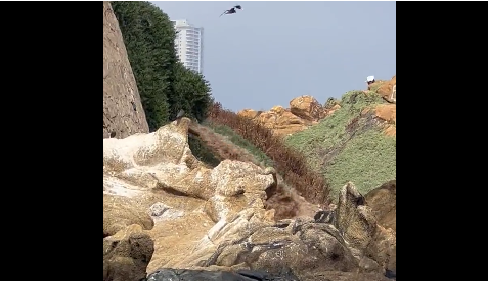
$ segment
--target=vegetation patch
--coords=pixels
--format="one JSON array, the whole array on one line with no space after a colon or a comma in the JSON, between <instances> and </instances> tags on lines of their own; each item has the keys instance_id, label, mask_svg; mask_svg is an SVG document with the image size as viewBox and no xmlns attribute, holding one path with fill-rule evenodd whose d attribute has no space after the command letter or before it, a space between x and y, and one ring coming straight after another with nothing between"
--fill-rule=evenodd
<instances>
[{"instance_id":1,"label":"vegetation patch","mask_svg":"<svg viewBox=\"0 0 491 281\"><path fill-rule=\"evenodd\" d=\"M111 4L119 23L130 62L136 81L142 104L150 131L155 131L169 122L175 120L179 111L184 110L186 116L199 122L204 120L209 107L213 102L210 85L203 75L187 69L183 65L178 59L174 43L176 35L173 25L168 15L152 3L145 1L113 1Z\"/></svg>"},{"instance_id":2,"label":"vegetation patch","mask_svg":"<svg viewBox=\"0 0 491 281\"><path fill-rule=\"evenodd\" d=\"M235 145L248 151L254 156L257 162L261 164L261 166L268 166L275 167L274 162L262 151L255 146L249 141L245 139L240 136L232 129L224 125L218 125L211 122L204 122L204 126L205 125L211 128L214 132L223 136Z\"/></svg>"},{"instance_id":3,"label":"vegetation patch","mask_svg":"<svg viewBox=\"0 0 491 281\"><path fill-rule=\"evenodd\" d=\"M221 134L232 136L229 128L242 139L235 138L232 142L237 142L240 146L255 150L253 154L265 160L271 160L275 169L284 180L285 184L295 188L308 202L324 205L329 204L329 188L323 176L310 168L303 154L285 145L282 139L273 135L272 131L264 127L260 124L247 118L239 116L233 112L222 108L221 103L215 103L210 109L207 121L208 125ZM262 151L267 157L266 159L257 151ZM253 149L254 146L257 150Z\"/></svg>"},{"instance_id":4,"label":"vegetation patch","mask_svg":"<svg viewBox=\"0 0 491 281\"><path fill-rule=\"evenodd\" d=\"M396 150L396 138L384 135L380 120L374 116L370 109L378 104L386 103L378 94L372 91L352 91L345 94L340 102L341 108L332 115L324 119L320 123L286 138L285 141L288 146L304 154L310 167L324 176L331 188L330 194L333 199L337 197L339 189L348 181L352 181L363 194L389 180L395 179L396 173L396 164L395 160Z\"/></svg>"}]
</instances>

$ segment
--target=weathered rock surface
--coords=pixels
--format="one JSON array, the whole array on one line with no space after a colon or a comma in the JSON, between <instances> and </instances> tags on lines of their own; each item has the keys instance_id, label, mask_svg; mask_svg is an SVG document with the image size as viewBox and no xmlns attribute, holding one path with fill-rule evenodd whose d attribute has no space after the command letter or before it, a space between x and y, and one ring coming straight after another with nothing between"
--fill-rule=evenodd
<instances>
[{"instance_id":1,"label":"weathered rock surface","mask_svg":"<svg viewBox=\"0 0 491 281\"><path fill-rule=\"evenodd\" d=\"M134 76L128 58L121 31L116 17L110 3L105 1L103 4L103 138L108 138L113 132L117 138L123 138L136 133L147 133L149 130L141 103L139 94Z\"/></svg>"},{"instance_id":2,"label":"weathered rock surface","mask_svg":"<svg viewBox=\"0 0 491 281\"><path fill-rule=\"evenodd\" d=\"M191 120L184 118L177 124L173 123L163 127L154 133L146 134L136 134L125 139L103 139L103 171L132 183L144 190L161 189L186 196L207 200L205 211L213 220L217 221L247 207L263 208L266 197L266 188L275 183L272 173L251 163L226 160L213 169L208 169L193 156L187 144L187 128Z\"/></svg>"},{"instance_id":3,"label":"weathered rock surface","mask_svg":"<svg viewBox=\"0 0 491 281\"><path fill-rule=\"evenodd\" d=\"M150 134L136 134L123 139L103 139L103 193L115 196L124 196L135 205L131 208L139 211L134 214L121 225L116 225L115 231L130 223L137 223L141 227L150 227L144 213L152 214L153 228L142 231L152 237L154 253L147 267L147 273L163 268L202 270L214 271L210 276L225 279L228 274L216 271L237 272L241 270L266 271L278 277L282 268L289 268L301 281L344 280L387 280L384 274L389 270L395 269L395 263L391 260L395 255L395 233L379 224L361 196L352 184L348 184L341 193L336 213L328 215L336 219L314 220L314 214L310 217L300 217L274 221L275 210L265 210L264 203L267 197L266 190L275 185L274 170L262 168L251 163L226 160L213 169L207 168L192 155L187 143L187 130L191 120L184 118L178 123L171 123ZM175 277L163 277L162 273L178 275L175 271L166 269L159 273L151 274L155 280L180 280ZM187 276L195 274L189 271Z\"/></svg>"},{"instance_id":4,"label":"weathered rock surface","mask_svg":"<svg viewBox=\"0 0 491 281\"><path fill-rule=\"evenodd\" d=\"M377 117L386 122L384 131L386 135L392 136L396 136L396 104L382 104L375 107L374 112L376 116Z\"/></svg>"},{"instance_id":5,"label":"weathered rock surface","mask_svg":"<svg viewBox=\"0 0 491 281\"><path fill-rule=\"evenodd\" d=\"M121 196L116 196L105 194L103 194L103 237L114 235L119 231L126 228L127 226L135 224L140 226L144 229L148 230L153 227L153 221L143 210L139 210L137 206L131 202L128 198Z\"/></svg>"},{"instance_id":6,"label":"weathered rock surface","mask_svg":"<svg viewBox=\"0 0 491 281\"><path fill-rule=\"evenodd\" d=\"M265 127L271 129L277 136L285 136L305 129L312 125L316 124L322 119L329 115L333 114L340 106L336 105L331 108L324 108L314 97L305 95L294 99L290 102L290 108L284 108L280 106L274 106L271 110L262 112L251 109L245 109L238 112L238 115L257 121Z\"/></svg>"},{"instance_id":7,"label":"weathered rock surface","mask_svg":"<svg viewBox=\"0 0 491 281\"><path fill-rule=\"evenodd\" d=\"M384 130L385 135L390 136L396 136L396 104L383 103L385 104L379 104L374 107L369 107L365 108L362 112L363 115L372 114L379 122L380 127Z\"/></svg>"},{"instance_id":8,"label":"weathered rock surface","mask_svg":"<svg viewBox=\"0 0 491 281\"><path fill-rule=\"evenodd\" d=\"M142 232L142 228L138 225L131 225L112 236L107 237L103 239L103 281L139 281L146 277L146 268L153 252L153 242L149 235Z\"/></svg>"},{"instance_id":9,"label":"weathered rock surface","mask_svg":"<svg viewBox=\"0 0 491 281\"><path fill-rule=\"evenodd\" d=\"M349 183L341 189L337 211L336 226L342 235L350 245L360 251L361 256L367 257L374 260L386 270L396 273L395 263L396 255L396 235L395 230L386 228L379 224L371 208L366 204L366 200L356 189L352 183Z\"/></svg>"},{"instance_id":10,"label":"weathered rock surface","mask_svg":"<svg viewBox=\"0 0 491 281\"><path fill-rule=\"evenodd\" d=\"M393 93L395 89L396 81L396 75L394 75L391 80L385 81L381 80L377 81L367 87L371 90L373 90L381 95L386 101L391 102L396 102L395 97Z\"/></svg>"},{"instance_id":11,"label":"weathered rock surface","mask_svg":"<svg viewBox=\"0 0 491 281\"><path fill-rule=\"evenodd\" d=\"M372 190L365 195L365 197L367 204L371 209L373 214L378 222L380 224L386 228L389 228L396 231L396 180L393 180L386 183L379 187Z\"/></svg>"},{"instance_id":12,"label":"weathered rock surface","mask_svg":"<svg viewBox=\"0 0 491 281\"><path fill-rule=\"evenodd\" d=\"M305 95L296 98L290 101L291 112L297 116L298 116L311 121L317 121L325 117L327 113L324 107L312 96Z\"/></svg>"},{"instance_id":13,"label":"weathered rock surface","mask_svg":"<svg viewBox=\"0 0 491 281\"><path fill-rule=\"evenodd\" d=\"M243 270L237 272L219 271L197 270L190 270L162 269L149 275L146 281L224 281L273 281L271 280L280 281L300 281L294 274L290 272L274 275L264 272L257 271Z\"/></svg>"}]
</instances>

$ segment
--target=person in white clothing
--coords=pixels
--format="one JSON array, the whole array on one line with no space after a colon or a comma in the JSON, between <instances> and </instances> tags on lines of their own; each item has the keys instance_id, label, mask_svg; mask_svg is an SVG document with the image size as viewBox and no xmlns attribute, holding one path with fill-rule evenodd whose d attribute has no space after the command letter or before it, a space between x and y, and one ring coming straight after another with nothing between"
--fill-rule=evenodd
<instances>
[{"instance_id":1,"label":"person in white clothing","mask_svg":"<svg viewBox=\"0 0 491 281\"><path fill-rule=\"evenodd\" d=\"M368 76L365 82L367 83L368 89L368 90L370 89L370 85L375 82L374 76Z\"/></svg>"}]
</instances>

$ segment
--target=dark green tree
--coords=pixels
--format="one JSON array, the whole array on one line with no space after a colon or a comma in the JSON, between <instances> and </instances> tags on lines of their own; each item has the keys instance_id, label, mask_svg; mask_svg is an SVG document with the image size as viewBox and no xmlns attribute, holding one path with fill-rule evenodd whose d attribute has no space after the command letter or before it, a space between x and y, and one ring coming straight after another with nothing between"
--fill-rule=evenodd
<instances>
[{"instance_id":1,"label":"dark green tree","mask_svg":"<svg viewBox=\"0 0 491 281\"><path fill-rule=\"evenodd\" d=\"M112 5L121 28L129 59L135 77L150 130L154 131L167 123L169 119L169 106L168 102L169 98L172 94L172 83L174 79L174 67L177 62L174 46L175 34L172 24L168 16L157 7L148 2L124 1L113 1Z\"/></svg>"},{"instance_id":2,"label":"dark green tree","mask_svg":"<svg viewBox=\"0 0 491 281\"><path fill-rule=\"evenodd\" d=\"M180 63L178 63L175 68L176 80L173 85L175 96L184 102L180 103L180 105L186 112L188 116L194 118L199 122L205 121L208 108L212 105L213 101L211 94L211 88L209 82L205 79L203 75L187 69Z\"/></svg>"},{"instance_id":3,"label":"dark green tree","mask_svg":"<svg viewBox=\"0 0 491 281\"><path fill-rule=\"evenodd\" d=\"M209 106L213 103L210 84L202 75L187 69L178 61L174 44L176 34L173 26L168 16L159 8L148 2L120 1L113 1L112 5L119 22L130 61L135 77L150 130L154 131L170 121L174 120L178 112L182 109L186 112L185 116L195 119L199 122L204 121Z\"/></svg>"}]
</instances>

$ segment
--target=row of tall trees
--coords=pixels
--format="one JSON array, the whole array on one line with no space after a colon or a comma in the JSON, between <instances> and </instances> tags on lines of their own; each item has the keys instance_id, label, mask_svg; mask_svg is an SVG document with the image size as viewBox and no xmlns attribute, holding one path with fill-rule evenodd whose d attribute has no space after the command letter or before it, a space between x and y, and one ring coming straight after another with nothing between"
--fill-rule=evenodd
<instances>
[{"instance_id":1,"label":"row of tall trees","mask_svg":"<svg viewBox=\"0 0 491 281\"><path fill-rule=\"evenodd\" d=\"M150 130L154 131L175 118L180 109L185 110L186 116L196 119L199 123L206 118L206 113L209 107L213 102L210 85L203 75L187 69L179 61L176 54L174 43L176 35L173 25L168 16L158 7L148 2L126 1L113 1L112 5L119 23L142 102Z\"/></svg>"}]
</instances>

